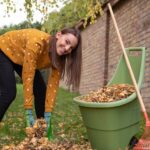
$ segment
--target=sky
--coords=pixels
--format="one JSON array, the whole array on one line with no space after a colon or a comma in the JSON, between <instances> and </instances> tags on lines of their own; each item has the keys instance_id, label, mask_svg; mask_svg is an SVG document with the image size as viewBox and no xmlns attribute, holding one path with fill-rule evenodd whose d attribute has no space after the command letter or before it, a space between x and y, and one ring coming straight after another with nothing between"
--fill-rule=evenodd
<instances>
[{"instance_id":1,"label":"sky","mask_svg":"<svg viewBox=\"0 0 150 150\"><path fill-rule=\"evenodd\" d=\"M24 7L23 4L24 6L24 1L26 0L13 0L16 6L16 13L11 13L9 18L5 13L6 7L4 4L0 4L0 28L1 28L6 25L7 26L20 23L26 20L27 20L26 15L27 14L23 11L18 10L21 9L25 8ZM33 19L34 17L34 22L39 21L40 23L42 16L42 14L38 11L36 11L34 16ZM59 10L59 8L54 8L52 9L51 7L50 11ZM60 7L60 9L63 5L61 3L57 5L61 6ZM4 0L0 0L1 3Z\"/></svg>"}]
</instances>

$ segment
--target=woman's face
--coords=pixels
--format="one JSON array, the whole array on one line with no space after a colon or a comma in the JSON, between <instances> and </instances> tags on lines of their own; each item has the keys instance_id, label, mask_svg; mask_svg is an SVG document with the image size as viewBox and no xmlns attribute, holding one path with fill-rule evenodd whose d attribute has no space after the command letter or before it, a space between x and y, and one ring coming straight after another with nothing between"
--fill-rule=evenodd
<instances>
[{"instance_id":1,"label":"woman's face","mask_svg":"<svg viewBox=\"0 0 150 150\"><path fill-rule=\"evenodd\" d=\"M59 31L56 35L57 42L56 43L56 51L59 56L65 55L71 53L73 49L77 46L78 42L77 36L76 38L73 34L70 33L64 34L63 34L60 32Z\"/></svg>"}]
</instances>

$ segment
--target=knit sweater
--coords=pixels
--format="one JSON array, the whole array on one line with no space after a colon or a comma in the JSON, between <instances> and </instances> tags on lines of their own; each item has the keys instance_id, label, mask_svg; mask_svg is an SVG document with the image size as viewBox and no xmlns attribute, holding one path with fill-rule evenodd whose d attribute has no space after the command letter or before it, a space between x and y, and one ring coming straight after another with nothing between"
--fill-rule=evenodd
<instances>
[{"instance_id":1,"label":"knit sweater","mask_svg":"<svg viewBox=\"0 0 150 150\"><path fill-rule=\"evenodd\" d=\"M3 52L11 61L15 63L23 66L22 76L23 84L24 101L24 105L25 109L31 109L33 104L34 97L33 92L33 83L35 74L35 70L38 69L52 68L52 74L49 75L46 94L45 105L45 111L47 112L51 112L54 106L57 88L58 89L60 74L58 70L52 66L51 60L49 56L48 50L50 45L51 37L50 35L46 33L36 29L23 29L21 30L16 30L8 32L0 36L0 48Z\"/></svg>"}]
</instances>

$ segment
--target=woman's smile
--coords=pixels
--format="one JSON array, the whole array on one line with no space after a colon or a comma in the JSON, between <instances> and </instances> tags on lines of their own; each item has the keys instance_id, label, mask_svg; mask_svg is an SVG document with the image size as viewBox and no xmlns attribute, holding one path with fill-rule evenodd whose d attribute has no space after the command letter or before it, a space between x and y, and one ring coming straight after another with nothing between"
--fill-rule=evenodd
<instances>
[{"instance_id":1,"label":"woman's smile","mask_svg":"<svg viewBox=\"0 0 150 150\"><path fill-rule=\"evenodd\" d=\"M65 34L61 34L60 31L58 34L57 32L56 39L57 37L56 48L57 54L61 56L62 55L68 54L72 52L71 51L75 48L78 43L78 42L77 38L73 35L69 33Z\"/></svg>"}]
</instances>

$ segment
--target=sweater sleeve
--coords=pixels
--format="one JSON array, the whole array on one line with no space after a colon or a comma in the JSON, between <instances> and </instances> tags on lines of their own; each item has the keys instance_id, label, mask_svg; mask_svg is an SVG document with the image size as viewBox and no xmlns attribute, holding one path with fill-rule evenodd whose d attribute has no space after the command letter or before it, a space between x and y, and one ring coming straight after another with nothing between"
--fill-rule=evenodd
<instances>
[{"instance_id":1,"label":"sweater sleeve","mask_svg":"<svg viewBox=\"0 0 150 150\"><path fill-rule=\"evenodd\" d=\"M52 67L52 72L49 76L48 82L46 95L45 108L45 112L52 112L55 102L57 90L58 90L60 77L60 73L57 69L53 68Z\"/></svg>"},{"instance_id":2,"label":"sweater sleeve","mask_svg":"<svg viewBox=\"0 0 150 150\"><path fill-rule=\"evenodd\" d=\"M26 50L24 55L23 68L22 74L23 84L24 101L24 105L25 109L31 109L32 107L34 98L33 93L33 84L35 75L36 65L37 67L38 52L41 48L41 43L35 42L33 41L32 43L28 43L26 47Z\"/></svg>"}]
</instances>

